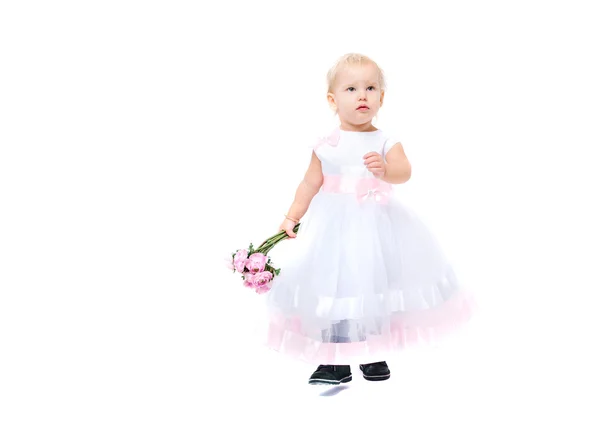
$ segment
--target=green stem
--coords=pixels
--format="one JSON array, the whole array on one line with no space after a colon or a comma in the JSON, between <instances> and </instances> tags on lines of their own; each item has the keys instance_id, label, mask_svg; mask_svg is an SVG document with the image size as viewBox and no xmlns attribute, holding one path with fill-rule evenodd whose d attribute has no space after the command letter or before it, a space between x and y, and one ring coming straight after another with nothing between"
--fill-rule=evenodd
<instances>
[{"instance_id":1,"label":"green stem","mask_svg":"<svg viewBox=\"0 0 600 437\"><path fill-rule=\"evenodd\" d=\"M265 248L269 247L267 252L279 242L289 238L289 237L285 231L281 231L279 232L263 242L256 250L258 252L265 253L264 250ZM299 222L293 229L294 233L297 233L301 224Z\"/></svg>"}]
</instances>

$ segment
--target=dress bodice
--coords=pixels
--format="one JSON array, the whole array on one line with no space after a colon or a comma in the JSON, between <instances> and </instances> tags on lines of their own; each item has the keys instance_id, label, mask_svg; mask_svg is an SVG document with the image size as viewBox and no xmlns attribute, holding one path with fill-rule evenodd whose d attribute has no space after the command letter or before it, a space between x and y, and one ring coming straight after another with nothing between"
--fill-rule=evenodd
<instances>
[{"instance_id":1,"label":"dress bodice","mask_svg":"<svg viewBox=\"0 0 600 437\"><path fill-rule=\"evenodd\" d=\"M324 178L321 192L354 194L361 202L368 199L373 199L385 205L392 190L392 185L374 176L366 167L364 163L364 156L370 152L376 152L382 155L385 161L385 155L396 142L393 138L386 135L380 130L365 132L344 131L337 128L329 136L321 138L319 142L315 147L315 152L320 161Z\"/></svg>"},{"instance_id":2,"label":"dress bodice","mask_svg":"<svg viewBox=\"0 0 600 437\"><path fill-rule=\"evenodd\" d=\"M317 156L320 160L322 169L324 175L337 175L364 178L374 177L367 169L364 164L364 155L370 152L376 152L385 157L385 153L397 142L380 130L369 132L363 132L345 131L337 128L327 137L322 138L314 149Z\"/></svg>"}]
</instances>

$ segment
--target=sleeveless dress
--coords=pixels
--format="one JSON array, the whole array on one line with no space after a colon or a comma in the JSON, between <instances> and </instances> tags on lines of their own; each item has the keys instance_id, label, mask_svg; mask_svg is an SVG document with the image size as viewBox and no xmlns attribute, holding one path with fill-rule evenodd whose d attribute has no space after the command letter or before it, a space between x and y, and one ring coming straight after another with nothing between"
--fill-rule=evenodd
<instances>
[{"instance_id":1,"label":"sleeveless dress","mask_svg":"<svg viewBox=\"0 0 600 437\"><path fill-rule=\"evenodd\" d=\"M316 364L356 364L387 360L390 354L411 345L437 344L444 334L452 332L472 316L475 305L473 297L462 289L451 266L433 235L416 215L393 196L394 186L376 178L365 168L363 155L374 150L384 156L397 141L380 130L369 132L351 132L336 128L329 136L321 138L313 150L321 162L324 178L323 185L311 202L301 222L296 238L282 242L268 253L282 273L274 279L270 291L263 295L265 300L263 325L259 327L260 341L269 348L306 362Z\"/></svg>"}]
</instances>

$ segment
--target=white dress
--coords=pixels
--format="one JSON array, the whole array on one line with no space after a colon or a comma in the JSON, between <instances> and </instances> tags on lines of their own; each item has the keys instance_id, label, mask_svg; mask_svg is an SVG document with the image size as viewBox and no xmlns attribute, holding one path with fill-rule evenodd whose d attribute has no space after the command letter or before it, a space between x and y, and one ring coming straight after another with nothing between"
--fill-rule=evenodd
<instances>
[{"instance_id":1,"label":"white dress","mask_svg":"<svg viewBox=\"0 0 600 437\"><path fill-rule=\"evenodd\" d=\"M374 177L365 167L362 156L373 150L384 156L397 141L380 130L369 132L349 132L337 128L315 146L314 150L321 162L324 179L323 186L311 201L295 239L284 242L292 256L280 256L277 245L269 254L282 273L273 280L271 290L265 294L266 318L260 334L265 346L306 362L317 364L357 364L385 360L391 353L412 345L435 342L470 318L474 308L474 300L461 287L452 269L433 235L414 213L392 196L393 186Z\"/></svg>"}]
</instances>

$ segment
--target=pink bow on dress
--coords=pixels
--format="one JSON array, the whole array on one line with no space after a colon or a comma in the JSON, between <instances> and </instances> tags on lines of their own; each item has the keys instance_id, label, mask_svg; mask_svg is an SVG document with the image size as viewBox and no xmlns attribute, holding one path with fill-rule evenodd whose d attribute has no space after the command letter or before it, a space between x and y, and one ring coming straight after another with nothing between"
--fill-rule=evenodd
<instances>
[{"instance_id":1,"label":"pink bow on dress","mask_svg":"<svg viewBox=\"0 0 600 437\"><path fill-rule=\"evenodd\" d=\"M334 147L338 145L340 137L340 132L339 127L336 127L328 136L320 137L317 141L314 147L316 149L324 145L328 145Z\"/></svg>"},{"instance_id":2,"label":"pink bow on dress","mask_svg":"<svg viewBox=\"0 0 600 437\"><path fill-rule=\"evenodd\" d=\"M391 193L392 192L391 185L376 178L360 178L357 184L356 191L359 202L363 202L371 198L378 203L387 204Z\"/></svg>"}]
</instances>

